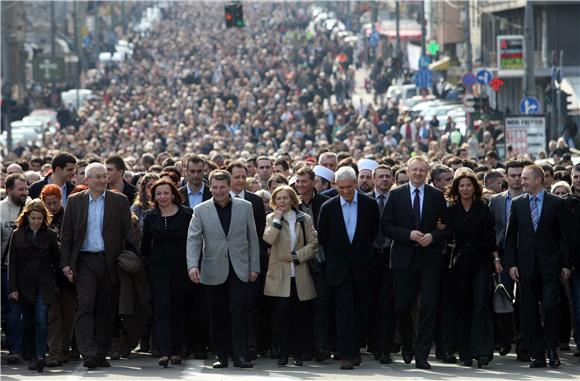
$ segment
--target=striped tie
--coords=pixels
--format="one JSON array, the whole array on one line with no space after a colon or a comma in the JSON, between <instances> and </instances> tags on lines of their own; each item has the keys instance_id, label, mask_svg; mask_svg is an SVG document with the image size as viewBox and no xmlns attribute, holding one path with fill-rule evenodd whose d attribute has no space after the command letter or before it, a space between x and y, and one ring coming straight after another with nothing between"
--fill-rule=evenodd
<instances>
[{"instance_id":1,"label":"striped tie","mask_svg":"<svg viewBox=\"0 0 580 381\"><path fill-rule=\"evenodd\" d=\"M532 195L531 204L531 214L534 231L537 231L539 217L537 205L537 197L533 196Z\"/></svg>"}]
</instances>

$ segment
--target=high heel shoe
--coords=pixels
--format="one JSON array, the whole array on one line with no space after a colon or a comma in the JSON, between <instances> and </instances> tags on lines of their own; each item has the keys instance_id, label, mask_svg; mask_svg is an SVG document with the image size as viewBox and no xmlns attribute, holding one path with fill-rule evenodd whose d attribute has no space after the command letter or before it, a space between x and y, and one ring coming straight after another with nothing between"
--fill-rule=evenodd
<instances>
[{"instance_id":1,"label":"high heel shoe","mask_svg":"<svg viewBox=\"0 0 580 381\"><path fill-rule=\"evenodd\" d=\"M478 368L483 368L481 367L485 366L489 365L489 358L486 356L480 356L477 361L478 361Z\"/></svg>"},{"instance_id":2,"label":"high heel shoe","mask_svg":"<svg viewBox=\"0 0 580 381\"><path fill-rule=\"evenodd\" d=\"M171 356L171 363L175 365L177 365L182 363L182 359L180 355L175 355Z\"/></svg>"},{"instance_id":3,"label":"high heel shoe","mask_svg":"<svg viewBox=\"0 0 580 381\"><path fill-rule=\"evenodd\" d=\"M166 356L164 356L160 358L158 363L160 364L158 365L164 368L167 368L169 363L169 358Z\"/></svg>"}]
</instances>

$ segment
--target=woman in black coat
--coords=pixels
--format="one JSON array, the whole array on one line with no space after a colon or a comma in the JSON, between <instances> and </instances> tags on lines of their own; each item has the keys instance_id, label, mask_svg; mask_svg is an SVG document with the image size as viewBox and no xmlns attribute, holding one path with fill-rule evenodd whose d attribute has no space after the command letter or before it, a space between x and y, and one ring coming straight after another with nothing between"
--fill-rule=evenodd
<instances>
[{"instance_id":1,"label":"woman in black coat","mask_svg":"<svg viewBox=\"0 0 580 381\"><path fill-rule=\"evenodd\" d=\"M22 305L24 330L23 331L23 339L30 343L29 348L35 348L35 354L30 361L28 368L42 373L45 363L45 359L47 347L48 325L48 316L49 306L57 300L58 294L58 289L55 278L55 272L58 268L59 252L56 233L48 228L48 212L41 200L34 200L25 206L17 220L15 229L12 235L9 252L9 271L8 275L9 287L9 297Z\"/></svg>"},{"instance_id":2,"label":"woman in black coat","mask_svg":"<svg viewBox=\"0 0 580 381\"><path fill-rule=\"evenodd\" d=\"M184 295L189 279L187 274L186 251L187 232L193 211L181 205L181 196L174 184L170 181L162 179L156 182L151 189L151 198L156 206L144 217L141 253L147 264L153 300L155 314L154 327L158 341L161 357L158 362L160 366L167 367L170 356L172 364L181 364L181 352L183 344L184 330Z\"/></svg>"},{"instance_id":3,"label":"woman in black coat","mask_svg":"<svg viewBox=\"0 0 580 381\"><path fill-rule=\"evenodd\" d=\"M486 366L491 361L494 348L493 315L491 302L492 290L492 267L499 274L502 269L496 244L494 226L490 210L482 200L482 188L473 172L467 168L461 168L456 173L447 195L450 205L448 210L449 226L454 234L456 244L452 257L451 275L453 288L443 292L450 292L457 303L458 311L455 323L455 336L459 351L460 360L464 366L471 366L474 358L478 360L478 367Z\"/></svg>"}]
</instances>

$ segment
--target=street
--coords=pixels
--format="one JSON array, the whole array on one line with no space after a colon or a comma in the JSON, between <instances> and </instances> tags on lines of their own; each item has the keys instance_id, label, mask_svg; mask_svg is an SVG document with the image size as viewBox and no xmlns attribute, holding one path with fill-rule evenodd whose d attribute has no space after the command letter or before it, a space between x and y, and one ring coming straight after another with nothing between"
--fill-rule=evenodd
<instances>
[{"instance_id":1,"label":"street","mask_svg":"<svg viewBox=\"0 0 580 381\"><path fill-rule=\"evenodd\" d=\"M396 380L403 378L410 379L447 380L453 379L470 380L537 380L554 379L565 380L580 379L580 364L577 357L573 357L569 352L561 353L562 366L558 369L529 369L528 364L515 361L515 353L502 358L496 356L488 368L478 369L475 365L469 369L456 365L444 364L431 357L432 371L416 370L414 364L406 365L402 362L400 355L394 355L394 363L387 366L380 364L364 354L362 365L353 371L340 371L338 361L328 360L322 364L307 362L304 367L289 366L281 368L276 365L276 361L268 358L254 361L254 369L244 370L231 367L227 369L214 370L211 366L213 360L185 360L182 365L171 365L166 370L157 366L157 360L141 354L132 354L131 358L112 362L113 367L94 371L86 371L81 362L69 363L63 368L45 368L45 372L41 374L27 370L25 363L16 367L2 365L2 380L10 381L17 380L30 380L32 376L36 380L60 380L73 381L99 378L105 380L134 380L146 378L148 380L189 379L214 381L231 380L294 380L298 379L321 380Z\"/></svg>"}]
</instances>

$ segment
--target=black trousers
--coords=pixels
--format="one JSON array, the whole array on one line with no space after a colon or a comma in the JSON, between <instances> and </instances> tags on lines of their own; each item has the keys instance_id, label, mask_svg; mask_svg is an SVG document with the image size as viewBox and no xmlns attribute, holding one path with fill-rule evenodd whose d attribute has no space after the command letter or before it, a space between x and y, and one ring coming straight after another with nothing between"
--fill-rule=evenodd
<instances>
[{"instance_id":1,"label":"black trousers","mask_svg":"<svg viewBox=\"0 0 580 381\"><path fill-rule=\"evenodd\" d=\"M77 309L75 317L75 336L79 350L84 357L104 356L109 352L115 326L118 297L112 283L105 257L104 255L79 253L78 268L76 276L77 304Z\"/></svg>"},{"instance_id":2,"label":"black trousers","mask_svg":"<svg viewBox=\"0 0 580 381\"><path fill-rule=\"evenodd\" d=\"M257 350L264 350L269 349L271 345L270 332L270 310L268 307L268 302L264 296L265 272L264 274L260 273L256 281L248 283L248 347ZM260 258L260 265L262 269L268 269L268 258L264 256L266 258Z\"/></svg>"},{"instance_id":3,"label":"black trousers","mask_svg":"<svg viewBox=\"0 0 580 381\"><path fill-rule=\"evenodd\" d=\"M183 346L185 314L184 301L184 293L180 292L173 292L169 290L157 290L152 293L154 304L155 319L154 324L155 330L161 356L181 355Z\"/></svg>"},{"instance_id":4,"label":"black trousers","mask_svg":"<svg viewBox=\"0 0 580 381\"><path fill-rule=\"evenodd\" d=\"M313 325L314 349L316 353L322 351L330 346L328 337L330 300L330 290L326 276L326 271L324 267L318 272L312 273L314 283L317 294L317 298L313 302Z\"/></svg>"},{"instance_id":5,"label":"black trousers","mask_svg":"<svg viewBox=\"0 0 580 381\"><path fill-rule=\"evenodd\" d=\"M343 359L353 359L360 356L360 346L364 339L368 322L368 312L370 301L370 286L366 286L354 283L352 272L348 271L343 280L338 286L331 287L334 298L336 309L336 318L338 349L339 356Z\"/></svg>"},{"instance_id":6,"label":"black trousers","mask_svg":"<svg viewBox=\"0 0 580 381\"><path fill-rule=\"evenodd\" d=\"M248 305L247 301L248 295L248 283L241 281L237 276L230 262L228 277L224 283L219 285L206 285L205 288L209 310L210 334L213 352L220 358L227 358L231 344L234 357L242 357L247 358L247 349Z\"/></svg>"},{"instance_id":7,"label":"black trousers","mask_svg":"<svg viewBox=\"0 0 580 381\"><path fill-rule=\"evenodd\" d=\"M559 333L560 315L559 306L561 298L559 274L549 275L544 275L537 272L530 277L520 277L519 285L521 289L520 322L529 355L534 357L545 353L546 349L555 349L559 347ZM544 327L542 328L540 317L539 306L540 301L541 302L544 321Z\"/></svg>"},{"instance_id":8,"label":"black trousers","mask_svg":"<svg viewBox=\"0 0 580 381\"><path fill-rule=\"evenodd\" d=\"M184 330L186 343L190 352L204 352L209 345L209 318L207 300L205 293L205 285L192 283L184 295Z\"/></svg>"},{"instance_id":9,"label":"black trousers","mask_svg":"<svg viewBox=\"0 0 580 381\"><path fill-rule=\"evenodd\" d=\"M424 266L421 252L416 252L410 266L405 270L393 270L396 306L402 345L402 351L413 352L413 343L415 330L411 312L417 301L417 294L422 294L417 327L417 336L415 342L415 359L427 359L432 345L439 296L440 278L440 270L428 268Z\"/></svg>"},{"instance_id":10,"label":"black trousers","mask_svg":"<svg viewBox=\"0 0 580 381\"><path fill-rule=\"evenodd\" d=\"M493 317L491 302L492 292L492 280L489 265L484 265L471 272L459 270L452 272L454 286L452 292L458 303L458 313L454 322L456 341L460 358L464 361L485 356L491 359L494 348Z\"/></svg>"},{"instance_id":11,"label":"black trousers","mask_svg":"<svg viewBox=\"0 0 580 381\"><path fill-rule=\"evenodd\" d=\"M396 317L393 275L389 267L389 252L387 248L384 252L375 252L373 259L373 268L370 274L371 288L370 286L371 298L369 317L369 323L366 336L367 336L368 351L387 355L390 353L396 328Z\"/></svg>"},{"instance_id":12,"label":"black trousers","mask_svg":"<svg viewBox=\"0 0 580 381\"><path fill-rule=\"evenodd\" d=\"M300 301L297 292L295 278L291 279L291 290L290 297L274 297L278 332L277 335L279 347L279 353L282 357L291 354L296 358L301 358L307 337L305 328L307 327L310 314L310 301Z\"/></svg>"}]
</instances>

